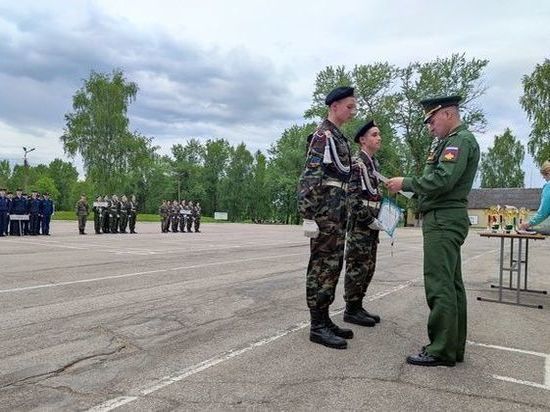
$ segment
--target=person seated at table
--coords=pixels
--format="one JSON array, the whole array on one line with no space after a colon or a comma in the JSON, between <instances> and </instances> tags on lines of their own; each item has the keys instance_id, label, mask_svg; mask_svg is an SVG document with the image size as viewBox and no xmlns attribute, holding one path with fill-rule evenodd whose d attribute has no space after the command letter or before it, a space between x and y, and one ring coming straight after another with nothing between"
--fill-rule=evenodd
<instances>
[{"instance_id":1,"label":"person seated at table","mask_svg":"<svg viewBox=\"0 0 550 412\"><path fill-rule=\"evenodd\" d=\"M543 188L540 205L536 214L527 222L522 223L518 226L522 230L526 230L530 229L534 226L539 224L543 221L550 216L550 160L546 160L542 165L540 171L543 177L546 181Z\"/></svg>"}]
</instances>

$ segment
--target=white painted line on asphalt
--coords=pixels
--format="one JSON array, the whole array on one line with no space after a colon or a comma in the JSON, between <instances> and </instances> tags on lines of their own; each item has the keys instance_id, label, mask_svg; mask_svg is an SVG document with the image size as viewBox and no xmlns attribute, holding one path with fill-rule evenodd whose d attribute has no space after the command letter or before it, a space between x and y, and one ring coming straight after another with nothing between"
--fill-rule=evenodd
<instances>
[{"instance_id":1,"label":"white painted line on asphalt","mask_svg":"<svg viewBox=\"0 0 550 412\"><path fill-rule=\"evenodd\" d=\"M519 380L514 378L501 376L497 375L492 375L493 378L500 380L519 384L537 388L546 390L550 390L550 385L546 385L540 384L534 382Z\"/></svg>"},{"instance_id":2,"label":"white painted line on asphalt","mask_svg":"<svg viewBox=\"0 0 550 412\"><path fill-rule=\"evenodd\" d=\"M277 259L296 256L304 256L304 253L292 254L267 256L214 262L180 267L139 272L95 278L84 279L72 281L44 284L25 287L0 290L0 293L8 293L15 292L38 289L50 288L76 284L94 282L121 278L132 277L148 274L159 273L181 270L207 267L252 261L263 260Z\"/></svg>"},{"instance_id":3,"label":"white painted line on asphalt","mask_svg":"<svg viewBox=\"0 0 550 412\"><path fill-rule=\"evenodd\" d=\"M311 323L307 320L269 337L259 340L239 349L232 349L219 355L176 372L172 375L161 378L150 386L138 390L138 395L134 396L121 396L106 401L88 410L88 412L107 412L134 401L142 397L157 391L202 371L233 358L237 357L258 347L266 345L292 333L308 327ZM408 281L394 287L376 294L367 299L369 301L377 300L410 286L414 281ZM342 309L332 312L334 314L341 313L344 309Z\"/></svg>"},{"instance_id":4,"label":"white painted line on asphalt","mask_svg":"<svg viewBox=\"0 0 550 412\"><path fill-rule=\"evenodd\" d=\"M550 390L550 354L538 352L531 351L515 348L479 343L471 341L467 341L468 344L498 350L507 351L530 355L544 358L544 368L545 372L544 379L544 383L542 384L537 383L528 381L520 380L510 377L506 377L498 375L491 375L496 379L529 386L543 389Z\"/></svg>"}]
</instances>

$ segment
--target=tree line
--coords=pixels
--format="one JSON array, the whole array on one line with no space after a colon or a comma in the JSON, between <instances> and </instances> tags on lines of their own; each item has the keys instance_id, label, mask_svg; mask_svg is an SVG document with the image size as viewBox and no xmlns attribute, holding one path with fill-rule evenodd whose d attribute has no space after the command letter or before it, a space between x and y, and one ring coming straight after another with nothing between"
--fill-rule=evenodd
<instances>
[{"instance_id":1,"label":"tree line","mask_svg":"<svg viewBox=\"0 0 550 412\"><path fill-rule=\"evenodd\" d=\"M232 146L226 139L182 138L182 143L171 146L170 155L161 155L153 139L130 129L127 107L136 100L139 89L137 84L126 79L122 70L116 69L110 74L93 72L73 97L73 110L65 115L65 128L61 139L65 153L71 157L81 156L86 180L78 180L78 172L71 162L55 159L50 164L27 167L20 165L11 166L6 160L0 162L0 184L14 189L27 181L30 189L49 192L56 201L59 209L72 209L79 193L85 193L90 197L107 194L136 194L142 212L156 213L163 199L183 199L200 201L205 215L212 216L215 211L227 211L230 221L274 221L284 223L297 223L299 218L296 209L296 186L305 158L307 136L314 131L316 123L328 114L323 97L336 86L354 86L358 102L358 113L355 119L344 127L345 134L351 138L367 119L377 119L383 138L383 146L378 155L384 175L421 174L431 140L422 121L422 110L417 102L426 96L460 94L464 98L462 104L463 119L473 131L484 132L487 123L484 112L477 101L485 92L483 73L489 61L481 59L467 59L464 54L454 54L448 57L422 63L417 62L401 67L382 62L348 68L344 66L328 66L316 75L311 105L304 113L304 123L291 125L273 142L265 154L260 151L252 153L244 142ZM532 126L527 149L539 164L550 157L550 61L547 59L522 79L524 94L519 100ZM509 127L495 137L493 144L482 156L480 172L481 187L523 187L524 173L521 167L526 150Z\"/></svg>"}]
</instances>

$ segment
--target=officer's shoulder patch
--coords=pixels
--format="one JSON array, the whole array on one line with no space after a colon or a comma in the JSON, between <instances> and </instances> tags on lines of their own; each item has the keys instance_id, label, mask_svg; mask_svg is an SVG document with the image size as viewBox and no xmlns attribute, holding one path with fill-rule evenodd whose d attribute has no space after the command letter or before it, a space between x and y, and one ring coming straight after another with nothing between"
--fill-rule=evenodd
<instances>
[{"instance_id":1,"label":"officer's shoulder patch","mask_svg":"<svg viewBox=\"0 0 550 412\"><path fill-rule=\"evenodd\" d=\"M449 146L444 149L441 159L442 161L451 162L456 162L458 158L459 154L459 148L456 146Z\"/></svg>"}]
</instances>

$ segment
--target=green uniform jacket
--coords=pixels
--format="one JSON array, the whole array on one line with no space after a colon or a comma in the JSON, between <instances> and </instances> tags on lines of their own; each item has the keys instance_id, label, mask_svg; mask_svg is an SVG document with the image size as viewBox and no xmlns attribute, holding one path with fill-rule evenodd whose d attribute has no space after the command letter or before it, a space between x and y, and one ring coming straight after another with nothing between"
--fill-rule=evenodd
<instances>
[{"instance_id":1,"label":"green uniform jacket","mask_svg":"<svg viewBox=\"0 0 550 412\"><path fill-rule=\"evenodd\" d=\"M452 208L467 208L467 197L471 189L476 173L480 156L479 146L473 134L462 124L452 131L445 139L435 139L430 150L422 176L418 177L405 177L403 181L403 191L414 191L418 196L419 211L425 213L435 209Z\"/></svg>"}]
</instances>

